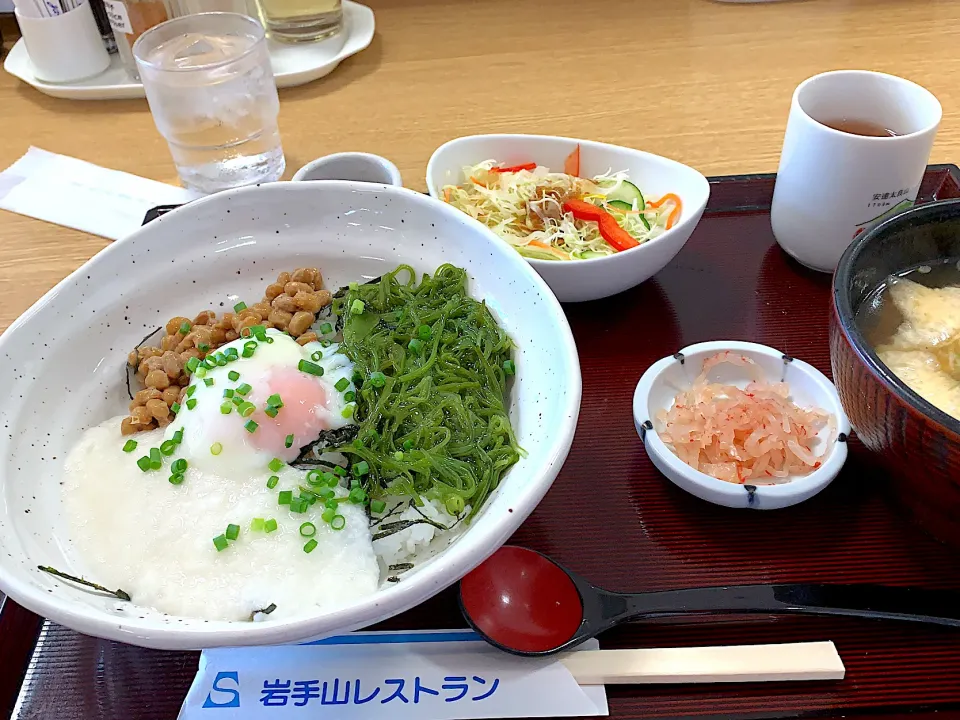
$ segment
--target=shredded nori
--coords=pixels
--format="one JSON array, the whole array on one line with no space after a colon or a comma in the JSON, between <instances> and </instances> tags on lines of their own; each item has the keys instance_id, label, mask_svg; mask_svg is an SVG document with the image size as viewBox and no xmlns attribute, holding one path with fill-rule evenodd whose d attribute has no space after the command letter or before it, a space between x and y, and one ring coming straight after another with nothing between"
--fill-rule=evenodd
<instances>
[{"instance_id":1,"label":"shredded nori","mask_svg":"<svg viewBox=\"0 0 960 720\"><path fill-rule=\"evenodd\" d=\"M331 468L335 465L322 459L322 455L353 440L357 435L359 428L355 425L348 425L341 428L325 430L321 432L317 439L302 448L298 457L290 465L303 469L307 469L318 466L325 466Z\"/></svg>"},{"instance_id":2,"label":"shredded nori","mask_svg":"<svg viewBox=\"0 0 960 720\"><path fill-rule=\"evenodd\" d=\"M433 276L424 273L418 284L414 269L403 265L373 283L353 284L335 297L333 311L343 322L343 339L340 350L354 362L357 393L355 417L359 426L357 439L338 448L355 466L365 460L370 470L362 479L369 497L402 496L420 505L423 497L439 499L452 514L459 516L467 505L473 516L521 454L505 408L509 380L503 364L510 359L513 345L484 302L469 297L466 270L443 264ZM383 384L369 381L373 372L384 373Z\"/></svg>"}]
</instances>

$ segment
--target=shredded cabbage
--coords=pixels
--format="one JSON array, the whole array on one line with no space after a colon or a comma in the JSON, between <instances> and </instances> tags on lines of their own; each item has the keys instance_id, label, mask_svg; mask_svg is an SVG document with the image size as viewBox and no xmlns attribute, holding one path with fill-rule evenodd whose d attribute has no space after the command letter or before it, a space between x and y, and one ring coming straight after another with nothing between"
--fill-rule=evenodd
<instances>
[{"instance_id":1,"label":"shredded cabbage","mask_svg":"<svg viewBox=\"0 0 960 720\"><path fill-rule=\"evenodd\" d=\"M586 259L611 255L617 252L602 236L597 222L578 220L561 209L564 201L575 198L595 203L614 216L619 224L641 244L662 234L666 229L671 206L638 208L636 199L630 211L606 204L606 196L617 191L628 177L626 172L610 172L588 179L549 170L544 166L513 172L498 172L493 170L498 164L493 160L487 160L476 165L462 168L466 184L445 186L442 193L446 201L481 222L513 246L525 257L547 260Z\"/></svg>"}]
</instances>

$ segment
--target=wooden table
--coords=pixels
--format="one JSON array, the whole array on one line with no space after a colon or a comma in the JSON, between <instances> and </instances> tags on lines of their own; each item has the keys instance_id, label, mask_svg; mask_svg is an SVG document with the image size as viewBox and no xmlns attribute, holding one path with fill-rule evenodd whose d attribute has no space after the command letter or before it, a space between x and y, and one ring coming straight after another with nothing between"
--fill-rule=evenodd
<instances>
[{"instance_id":1,"label":"wooden table","mask_svg":"<svg viewBox=\"0 0 960 720\"><path fill-rule=\"evenodd\" d=\"M281 91L280 123L289 174L314 157L335 151L362 150L386 155L397 164L409 186L423 190L425 165L433 149L450 138L471 133L524 131L589 138L636 147L675 158L711 175L775 170L792 89L807 76L835 68L869 68L903 75L928 87L943 102L944 120L931 162L960 160L960 56L955 52L960 36L960 4L933 0L817 0L740 5L700 0L609 0L605 2L510 0L368 0L376 12L377 34L370 49L348 60L329 77L305 86ZM0 167L7 167L32 145L158 180L177 182L165 142L156 131L144 100L85 102L51 99L5 73L0 73ZM107 243L102 239L0 210L0 328L4 328L43 293ZM4 27L8 48L15 31L9 22Z\"/></svg>"}]
</instances>

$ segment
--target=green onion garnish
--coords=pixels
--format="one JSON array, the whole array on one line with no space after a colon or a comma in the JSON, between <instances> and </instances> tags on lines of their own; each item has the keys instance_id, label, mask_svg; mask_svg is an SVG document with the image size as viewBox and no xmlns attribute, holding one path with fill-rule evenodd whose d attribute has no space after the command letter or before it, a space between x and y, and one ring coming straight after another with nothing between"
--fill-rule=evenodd
<instances>
[{"instance_id":1,"label":"green onion garnish","mask_svg":"<svg viewBox=\"0 0 960 720\"><path fill-rule=\"evenodd\" d=\"M186 390L186 393L185 393L187 397L191 397L193 395L196 390L196 385L189 385Z\"/></svg>"},{"instance_id":2,"label":"green onion garnish","mask_svg":"<svg viewBox=\"0 0 960 720\"><path fill-rule=\"evenodd\" d=\"M242 417L248 417L254 413L257 407L252 403L248 402L242 402L238 407L238 411Z\"/></svg>"},{"instance_id":3,"label":"green onion garnish","mask_svg":"<svg viewBox=\"0 0 960 720\"><path fill-rule=\"evenodd\" d=\"M272 418L276 417L279 411L278 407L268 406L264 411L266 415Z\"/></svg>"},{"instance_id":4,"label":"green onion garnish","mask_svg":"<svg viewBox=\"0 0 960 720\"><path fill-rule=\"evenodd\" d=\"M235 394L234 390L230 388L228 388L223 391L223 397L228 398L233 398Z\"/></svg>"},{"instance_id":5,"label":"green onion garnish","mask_svg":"<svg viewBox=\"0 0 960 720\"><path fill-rule=\"evenodd\" d=\"M190 323L185 320L180 326L179 331L181 335L185 335L189 333L192 327Z\"/></svg>"},{"instance_id":6,"label":"green onion garnish","mask_svg":"<svg viewBox=\"0 0 960 720\"><path fill-rule=\"evenodd\" d=\"M405 451L409 451L413 449L414 445L413 441L409 439L406 439L403 444L403 448Z\"/></svg>"},{"instance_id":7,"label":"green onion garnish","mask_svg":"<svg viewBox=\"0 0 960 720\"><path fill-rule=\"evenodd\" d=\"M184 480L184 475L181 473L173 473L168 479L169 482L174 485L180 485Z\"/></svg>"},{"instance_id":8,"label":"green onion garnish","mask_svg":"<svg viewBox=\"0 0 960 720\"><path fill-rule=\"evenodd\" d=\"M323 480L329 487L334 488L339 485L339 478L332 473L328 472L323 472L322 475Z\"/></svg>"},{"instance_id":9,"label":"green onion garnish","mask_svg":"<svg viewBox=\"0 0 960 720\"><path fill-rule=\"evenodd\" d=\"M232 404L238 407L246 403L241 395L235 395L232 399Z\"/></svg>"},{"instance_id":10,"label":"green onion garnish","mask_svg":"<svg viewBox=\"0 0 960 720\"><path fill-rule=\"evenodd\" d=\"M216 365L220 367L226 366L228 363L226 356L221 353L217 353L214 357Z\"/></svg>"},{"instance_id":11,"label":"green onion garnish","mask_svg":"<svg viewBox=\"0 0 960 720\"><path fill-rule=\"evenodd\" d=\"M210 451L212 455L217 456L222 452L223 448L222 444L220 442L216 442L211 445Z\"/></svg>"},{"instance_id":12,"label":"green onion garnish","mask_svg":"<svg viewBox=\"0 0 960 720\"><path fill-rule=\"evenodd\" d=\"M378 514L383 512L386 508L386 503L382 500L377 499L370 502L370 508L372 512Z\"/></svg>"},{"instance_id":13,"label":"green onion garnish","mask_svg":"<svg viewBox=\"0 0 960 720\"><path fill-rule=\"evenodd\" d=\"M228 540L236 540L239 535L240 529L239 525L235 524L228 524L225 535Z\"/></svg>"},{"instance_id":14,"label":"green onion garnish","mask_svg":"<svg viewBox=\"0 0 960 720\"><path fill-rule=\"evenodd\" d=\"M333 331L333 326L328 322L319 325L319 330L321 334L331 334Z\"/></svg>"},{"instance_id":15,"label":"green onion garnish","mask_svg":"<svg viewBox=\"0 0 960 720\"><path fill-rule=\"evenodd\" d=\"M326 339L321 339L319 342L322 347L326 348L331 346L331 341Z\"/></svg>"},{"instance_id":16,"label":"green onion garnish","mask_svg":"<svg viewBox=\"0 0 960 720\"><path fill-rule=\"evenodd\" d=\"M465 510L465 502L462 496L456 495L451 495L446 498L444 505L447 511L454 516L459 516Z\"/></svg>"},{"instance_id":17,"label":"green onion garnish","mask_svg":"<svg viewBox=\"0 0 960 720\"><path fill-rule=\"evenodd\" d=\"M151 470L151 461L149 456L144 456L139 458L137 462L138 467L144 472L147 472Z\"/></svg>"},{"instance_id":18,"label":"green onion garnish","mask_svg":"<svg viewBox=\"0 0 960 720\"><path fill-rule=\"evenodd\" d=\"M333 467L333 473L342 477L345 477L347 473L345 468L338 465Z\"/></svg>"},{"instance_id":19,"label":"green onion garnish","mask_svg":"<svg viewBox=\"0 0 960 720\"><path fill-rule=\"evenodd\" d=\"M251 521L251 530L256 532L260 532L264 530L265 522L264 518L253 518Z\"/></svg>"},{"instance_id":20,"label":"green onion garnish","mask_svg":"<svg viewBox=\"0 0 960 720\"><path fill-rule=\"evenodd\" d=\"M173 440L167 440L162 442L159 449L160 453L166 456L172 455L175 452L177 445Z\"/></svg>"},{"instance_id":21,"label":"green onion garnish","mask_svg":"<svg viewBox=\"0 0 960 720\"><path fill-rule=\"evenodd\" d=\"M335 497L335 491L330 487L321 487L316 491L318 496L322 499L326 501L331 499Z\"/></svg>"},{"instance_id":22,"label":"green onion garnish","mask_svg":"<svg viewBox=\"0 0 960 720\"><path fill-rule=\"evenodd\" d=\"M268 478L266 485L269 490L275 488L279 481L279 477L277 475L273 475Z\"/></svg>"},{"instance_id":23,"label":"green onion garnish","mask_svg":"<svg viewBox=\"0 0 960 720\"><path fill-rule=\"evenodd\" d=\"M365 475L369 473L369 465L366 461L362 461L353 465L353 474L358 477Z\"/></svg>"},{"instance_id":24,"label":"green onion garnish","mask_svg":"<svg viewBox=\"0 0 960 720\"><path fill-rule=\"evenodd\" d=\"M215 383L214 379L212 378L204 378L204 383L206 387L210 387L214 385Z\"/></svg>"},{"instance_id":25,"label":"green onion garnish","mask_svg":"<svg viewBox=\"0 0 960 720\"><path fill-rule=\"evenodd\" d=\"M209 356L200 361L200 367L210 370L214 369L217 367L215 362L212 356Z\"/></svg>"},{"instance_id":26,"label":"green onion garnish","mask_svg":"<svg viewBox=\"0 0 960 720\"><path fill-rule=\"evenodd\" d=\"M181 408L180 404L175 402L171 405L170 409L174 414L178 414Z\"/></svg>"},{"instance_id":27,"label":"green onion garnish","mask_svg":"<svg viewBox=\"0 0 960 720\"><path fill-rule=\"evenodd\" d=\"M416 338L412 338L408 344L409 349L414 352L419 352L422 347L422 342Z\"/></svg>"},{"instance_id":28,"label":"green onion garnish","mask_svg":"<svg viewBox=\"0 0 960 720\"><path fill-rule=\"evenodd\" d=\"M258 424L254 420L250 420L245 423L244 428L250 433L254 433L258 428Z\"/></svg>"},{"instance_id":29,"label":"green onion garnish","mask_svg":"<svg viewBox=\"0 0 960 720\"><path fill-rule=\"evenodd\" d=\"M183 433L183 429L177 429L172 436L172 440L178 444L182 443Z\"/></svg>"},{"instance_id":30,"label":"green onion garnish","mask_svg":"<svg viewBox=\"0 0 960 720\"><path fill-rule=\"evenodd\" d=\"M254 355L255 347L251 347L245 346L241 354L243 358L249 358Z\"/></svg>"},{"instance_id":31,"label":"green onion garnish","mask_svg":"<svg viewBox=\"0 0 960 720\"><path fill-rule=\"evenodd\" d=\"M355 477L350 480L350 485L351 489L353 489L361 487L361 483L359 479Z\"/></svg>"},{"instance_id":32,"label":"green onion garnish","mask_svg":"<svg viewBox=\"0 0 960 720\"><path fill-rule=\"evenodd\" d=\"M308 484L313 485L320 485L325 484L322 472L318 470L314 469L307 472L306 477Z\"/></svg>"},{"instance_id":33,"label":"green onion garnish","mask_svg":"<svg viewBox=\"0 0 960 720\"><path fill-rule=\"evenodd\" d=\"M267 398L267 405L279 408L284 406L281 398L279 394L274 394Z\"/></svg>"},{"instance_id":34,"label":"green onion garnish","mask_svg":"<svg viewBox=\"0 0 960 720\"><path fill-rule=\"evenodd\" d=\"M295 435L291 434L286 436L284 444L286 449L287 448L291 448L293 444L294 440L294 436Z\"/></svg>"},{"instance_id":35,"label":"green onion garnish","mask_svg":"<svg viewBox=\"0 0 960 720\"><path fill-rule=\"evenodd\" d=\"M354 416L355 409L355 405L349 404L343 409L341 414L343 418L348 419Z\"/></svg>"},{"instance_id":36,"label":"green onion garnish","mask_svg":"<svg viewBox=\"0 0 960 720\"><path fill-rule=\"evenodd\" d=\"M126 441L126 442L122 448L123 452L129 453L136 449L138 445L137 441L130 439Z\"/></svg>"},{"instance_id":37,"label":"green onion garnish","mask_svg":"<svg viewBox=\"0 0 960 720\"><path fill-rule=\"evenodd\" d=\"M197 403L197 399L193 398L188 398L185 404L188 410L192 410L196 407Z\"/></svg>"},{"instance_id":38,"label":"green onion garnish","mask_svg":"<svg viewBox=\"0 0 960 720\"><path fill-rule=\"evenodd\" d=\"M346 390L349 386L350 382L347 378L341 378L334 386L337 391L342 392Z\"/></svg>"},{"instance_id":39,"label":"green onion garnish","mask_svg":"<svg viewBox=\"0 0 960 720\"><path fill-rule=\"evenodd\" d=\"M365 502L367 498L366 493L360 486L351 490L349 494L349 499L351 503L356 504L361 504Z\"/></svg>"},{"instance_id":40,"label":"green onion garnish","mask_svg":"<svg viewBox=\"0 0 960 720\"><path fill-rule=\"evenodd\" d=\"M516 370L515 363L509 359L503 362L503 367L505 374L510 376L515 375Z\"/></svg>"},{"instance_id":41,"label":"green onion garnish","mask_svg":"<svg viewBox=\"0 0 960 720\"><path fill-rule=\"evenodd\" d=\"M198 378L205 378L207 371L206 367L200 366L194 371L194 375Z\"/></svg>"},{"instance_id":42,"label":"green onion garnish","mask_svg":"<svg viewBox=\"0 0 960 720\"><path fill-rule=\"evenodd\" d=\"M369 382L375 387L383 387L385 383L385 375L381 372L377 371L370 374Z\"/></svg>"},{"instance_id":43,"label":"green onion garnish","mask_svg":"<svg viewBox=\"0 0 960 720\"><path fill-rule=\"evenodd\" d=\"M316 540L312 538L306 542L303 547L303 551L308 554L312 552L316 548L318 544Z\"/></svg>"},{"instance_id":44,"label":"green onion garnish","mask_svg":"<svg viewBox=\"0 0 960 720\"><path fill-rule=\"evenodd\" d=\"M210 350L210 345L206 343L197 343L197 349L202 352L206 352Z\"/></svg>"},{"instance_id":45,"label":"green onion garnish","mask_svg":"<svg viewBox=\"0 0 960 720\"><path fill-rule=\"evenodd\" d=\"M314 351L310 356L312 361L316 362L320 361L323 357L322 352L318 351Z\"/></svg>"},{"instance_id":46,"label":"green onion garnish","mask_svg":"<svg viewBox=\"0 0 960 720\"><path fill-rule=\"evenodd\" d=\"M266 520L264 524L264 528L265 532L270 533L276 530L278 526L277 521L273 518L271 518Z\"/></svg>"},{"instance_id":47,"label":"green onion garnish","mask_svg":"<svg viewBox=\"0 0 960 720\"><path fill-rule=\"evenodd\" d=\"M220 535L213 538L213 543L218 552L222 551L228 547L228 540L224 535Z\"/></svg>"},{"instance_id":48,"label":"green onion garnish","mask_svg":"<svg viewBox=\"0 0 960 720\"><path fill-rule=\"evenodd\" d=\"M183 473L187 470L188 464L187 459L179 458L172 463L171 468L172 472L177 473Z\"/></svg>"},{"instance_id":49,"label":"green onion garnish","mask_svg":"<svg viewBox=\"0 0 960 720\"><path fill-rule=\"evenodd\" d=\"M402 461L404 458L404 453L401 451L395 451L393 455L394 459L398 461Z\"/></svg>"},{"instance_id":50,"label":"green onion garnish","mask_svg":"<svg viewBox=\"0 0 960 720\"><path fill-rule=\"evenodd\" d=\"M236 347L229 347L224 350L225 356L231 361L237 360L238 356L238 351Z\"/></svg>"},{"instance_id":51,"label":"green onion garnish","mask_svg":"<svg viewBox=\"0 0 960 720\"><path fill-rule=\"evenodd\" d=\"M236 303L233 308L235 313L238 313L248 308L244 302L240 301L240 302Z\"/></svg>"},{"instance_id":52,"label":"green onion garnish","mask_svg":"<svg viewBox=\"0 0 960 720\"><path fill-rule=\"evenodd\" d=\"M353 391L349 391L344 394L343 398L345 402L349 403L354 401L356 397L356 393Z\"/></svg>"},{"instance_id":53,"label":"green onion garnish","mask_svg":"<svg viewBox=\"0 0 960 720\"><path fill-rule=\"evenodd\" d=\"M235 382L240 379L240 373L234 370L232 370L228 372L228 379Z\"/></svg>"},{"instance_id":54,"label":"green onion garnish","mask_svg":"<svg viewBox=\"0 0 960 720\"><path fill-rule=\"evenodd\" d=\"M273 472L278 472L286 465L281 459L277 458L273 458L268 464L268 468Z\"/></svg>"},{"instance_id":55,"label":"green onion garnish","mask_svg":"<svg viewBox=\"0 0 960 720\"><path fill-rule=\"evenodd\" d=\"M336 514L336 509L325 509L321 515L322 520L328 523L334 518Z\"/></svg>"},{"instance_id":56,"label":"green onion garnish","mask_svg":"<svg viewBox=\"0 0 960 720\"><path fill-rule=\"evenodd\" d=\"M149 454L150 466L152 470L159 470L162 466L162 460L160 450L157 448L151 448Z\"/></svg>"},{"instance_id":57,"label":"green onion garnish","mask_svg":"<svg viewBox=\"0 0 960 720\"><path fill-rule=\"evenodd\" d=\"M432 328L428 325L424 324L419 326L417 332L419 339L426 341L430 340L432 335Z\"/></svg>"},{"instance_id":58,"label":"green onion garnish","mask_svg":"<svg viewBox=\"0 0 960 720\"><path fill-rule=\"evenodd\" d=\"M299 529L300 535L304 537L312 537L316 532L316 527L313 523L309 522L304 522Z\"/></svg>"},{"instance_id":59,"label":"green onion garnish","mask_svg":"<svg viewBox=\"0 0 960 720\"><path fill-rule=\"evenodd\" d=\"M306 511L309 506L308 502L302 498L292 498L290 504L290 511L294 513L301 514Z\"/></svg>"},{"instance_id":60,"label":"green onion garnish","mask_svg":"<svg viewBox=\"0 0 960 720\"><path fill-rule=\"evenodd\" d=\"M346 523L345 517L337 513L330 521L330 527L334 530L341 530L345 527Z\"/></svg>"},{"instance_id":61,"label":"green onion garnish","mask_svg":"<svg viewBox=\"0 0 960 720\"><path fill-rule=\"evenodd\" d=\"M236 392L244 396L248 394L253 388L247 383L243 383L236 387Z\"/></svg>"},{"instance_id":62,"label":"green onion garnish","mask_svg":"<svg viewBox=\"0 0 960 720\"><path fill-rule=\"evenodd\" d=\"M228 414L232 411L233 405L231 402L225 402L220 405L220 410L222 414Z\"/></svg>"},{"instance_id":63,"label":"green onion garnish","mask_svg":"<svg viewBox=\"0 0 960 720\"><path fill-rule=\"evenodd\" d=\"M351 304L350 309L351 314L356 315L360 315L364 313L365 307L364 302L356 298Z\"/></svg>"},{"instance_id":64,"label":"green onion garnish","mask_svg":"<svg viewBox=\"0 0 960 720\"><path fill-rule=\"evenodd\" d=\"M264 340L266 336L266 326L261 324L259 325L254 325L249 328L250 332L260 340Z\"/></svg>"},{"instance_id":65,"label":"green onion garnish","mask_svg":"<svg viewBox=\"0 0 960 720\"><path fill-rule=\"evenodd\" d=\"M321 376L325 373L322 367L314 363L301 359L298 364L298 369L303 372L316 376Z\"/></svg>"},{"instance_id":66,"label":"green onion garnish","mask_svg":"<svg viewBox=\"0 0 960 720\"><path fill-rule=\"evenodd\" d=\"M290 505L293 495L292 490L286 490L278 492L278 505Z\"/></svg>"}]
</instances>

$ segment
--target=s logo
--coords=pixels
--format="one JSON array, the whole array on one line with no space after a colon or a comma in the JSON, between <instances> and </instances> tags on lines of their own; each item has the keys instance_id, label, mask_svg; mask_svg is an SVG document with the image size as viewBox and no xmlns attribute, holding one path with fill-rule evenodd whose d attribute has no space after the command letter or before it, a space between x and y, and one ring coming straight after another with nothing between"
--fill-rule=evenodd
<instances>
[{"instance_id":1,"label":"s logo","mask_svg":"<svg viewBox=\"0 0 960 720\"><path fill-rule=\"evenodd\" d=\"M208 694L201 708L240 708L239 678L237 671L222 671L217 673L216 677L213 682L211 691ZM221 701L215 701L212 697L213 692L227 696L225 699L221 698ZM226 681L232 680L236 687L228 687Z\"/></svg>"}]
</instances>

